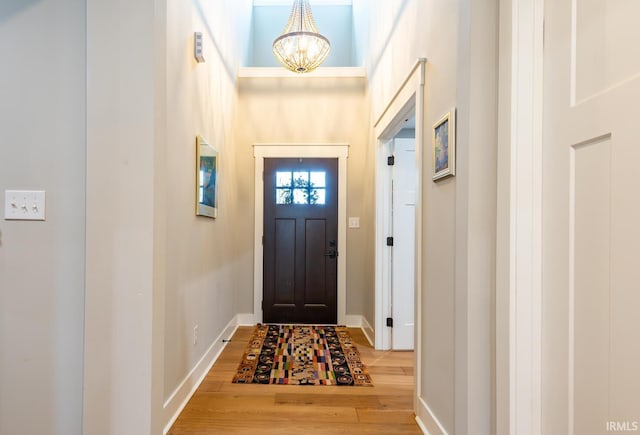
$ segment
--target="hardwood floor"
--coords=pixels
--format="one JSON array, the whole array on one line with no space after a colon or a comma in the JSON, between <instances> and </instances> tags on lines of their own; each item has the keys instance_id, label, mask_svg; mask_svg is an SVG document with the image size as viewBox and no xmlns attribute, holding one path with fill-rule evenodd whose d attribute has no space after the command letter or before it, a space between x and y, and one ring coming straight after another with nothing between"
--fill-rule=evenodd
<instances>
[{"instance_id":1,"label":"hardwood floor","mask_svg":"<svg viewBox=\"0 0 640 435\"><path fill-rule=\"evenodd\" d=\"M412 404L413 380L413 352L376 351L368 343L360 329L349 329L372 378L375 387L300 386L278 385L253 385L233 384L231 381L250 338L253 327L240 327L183 411L169 432L170 435L194 435L237 433L248 434L422 434L414 419Z\"/></svg>"}]
</instances>

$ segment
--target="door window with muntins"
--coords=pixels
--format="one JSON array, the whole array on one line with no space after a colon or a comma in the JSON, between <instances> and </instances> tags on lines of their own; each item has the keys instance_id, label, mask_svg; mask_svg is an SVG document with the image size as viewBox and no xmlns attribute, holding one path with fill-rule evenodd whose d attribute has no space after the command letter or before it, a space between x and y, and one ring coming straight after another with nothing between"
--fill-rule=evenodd
<instances>
[{"instance_id":1,"label":"door window with muntins","mask_svg":"<svg viewBox=\"0 0 640 435\"><path fill-rule=\"evenodd\" d=\"M276 176L276 205L287 205L291 204L302 205L326 205L326 171L277 171Z\"/></svg>"}]
</instances>

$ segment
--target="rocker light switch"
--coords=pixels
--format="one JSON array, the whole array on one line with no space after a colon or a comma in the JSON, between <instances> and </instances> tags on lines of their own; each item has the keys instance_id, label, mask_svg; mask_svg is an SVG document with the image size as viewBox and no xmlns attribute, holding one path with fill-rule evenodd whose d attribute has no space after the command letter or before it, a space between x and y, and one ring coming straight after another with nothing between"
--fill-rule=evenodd
<instances>
[{"instance_id":1,"label":"rocker light switch","mask_svg":"<svg viewBox=\"0 0 640 435\"><path fill-rule=\"evenodd\" d=\"M45 221L45 191L33 191L7 190L5 193L5 220L34 220Z\"/></svg>"}]
</instances>

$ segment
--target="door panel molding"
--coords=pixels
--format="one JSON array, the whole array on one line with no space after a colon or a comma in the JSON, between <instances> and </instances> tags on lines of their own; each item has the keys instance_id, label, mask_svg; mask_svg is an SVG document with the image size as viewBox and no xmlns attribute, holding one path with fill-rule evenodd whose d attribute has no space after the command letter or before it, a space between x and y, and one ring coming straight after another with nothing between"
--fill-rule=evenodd
<instances>
[{"instance_id":1,"label":"door panel molding","mask_svg":"<svg viewBox=\"0 0 640 435\"><path fill-rule=\"evenodd\" d=\"M389 249L391 253L391 316L393 320L393 328L391 328L391 349L396 350L414 350L415 320L415 260L415 215L417 180L418 171L415 159L415 137L411 138L395 137L393 141L394 164L391 168L391 224L392 228L390 234L393 238L393 248Z\"/></svg>"},{"instance_id":2,"label":"door panel molding","mask_svg":"<svg viewBox=\"0 0 640 435\"><path fill-rule=\"evenodd\" d=\"M346 223L347 215L346 205L347 191L347 161L349 150L349 144L254 144L254 196L255 200L254 223L254 323L263 322L262 299L264 270L263 269L263 247L262 243L264 215L264 184L263 175L265 158L338 158L338 245L340 249L337 268L338 277L337 302L337 310L338 324L346 324L346 269L347 247Z\"/></svg>"}]
</instances>

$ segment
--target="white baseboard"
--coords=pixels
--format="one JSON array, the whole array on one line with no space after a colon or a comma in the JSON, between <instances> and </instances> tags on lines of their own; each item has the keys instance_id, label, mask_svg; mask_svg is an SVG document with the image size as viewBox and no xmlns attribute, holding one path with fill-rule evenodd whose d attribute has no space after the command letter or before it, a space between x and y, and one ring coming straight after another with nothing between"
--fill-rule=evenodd
<instances>
[{"instance_id":1,"label":"white baseboard","mask_svg":"<svg viewBox=\"0 0 640 435\"><path fill-rule=\"evenodd\" d=\"M345 316L345 326L350 327L356 328L360 328L362 325L362 316L360 315L349 315L349 314Z\"/></svg>"},{"instance_id":2,"label":"white baseboard","mask_svg":"<svg viewBox=\"0 0 640 435\"><path fill-rule=\"evenodd\" d=\"M163 412L165 424L163 434L167 434L171 427L211 368L220 355L226 344L222 342L231 338L239 325L239 317L245 315L236 315L226 326L195 366L165 402Z\"/></svg>"},{"instance_id":3,"label":"white baseboard","mask_svg":"<svg viewBox=\"0 0 640 435\"><path fill-rule=\"evenodd\" d=\"M361 327L365 336L369 342L372 347L375 347L374 340L375 334L374 330L371 325L367 320L366 317L362 316L362 323Z\"/></svg>"},{"instance_id":4,"label":"white baseboard","mask_svg":"<svg viewBox=\"0 0 640 435\"><path fill-rule=\"evenodd\" d=\"M240 326L251 326L255 325L260 322L257 320L255 315L251 313L242 313L236 315L237 321L237 325Z\"/></svg>"},{"instance_id":5,"label":"white baseboard","mask_svg":"<svg viewBox=\"0 0 640 435\"><path fill-rule=\"evenodd\" d=\"M345 322L347 327L360 328L369 342L373 348L374 344L372 338L374 335L374 331L373 329L365 317L361 315L345 315Z\"/></svg>"},{"instance_id":6,"label":"white baseboard","mask_svg":"<svg viewBox=\"0 0 640 435\"><path fill-rule=\"evenodd\" d=\"M424 435L430 435L430 433L424 425L419 417L417 417L416 415L415 420L420 429Z\"/></svg>"},{"instance_id":7,"label":"white baseboard","mask_svg":"<svg viewBox=\"0 0 640 435\"><path fill-rule=\"evenodd\" d=\"M425 435L448 435L445 429L433 413L427 404L422 398L418 397L417 400L417 413L415 419L418 425Z\"/></svg>"}]
</instances>

